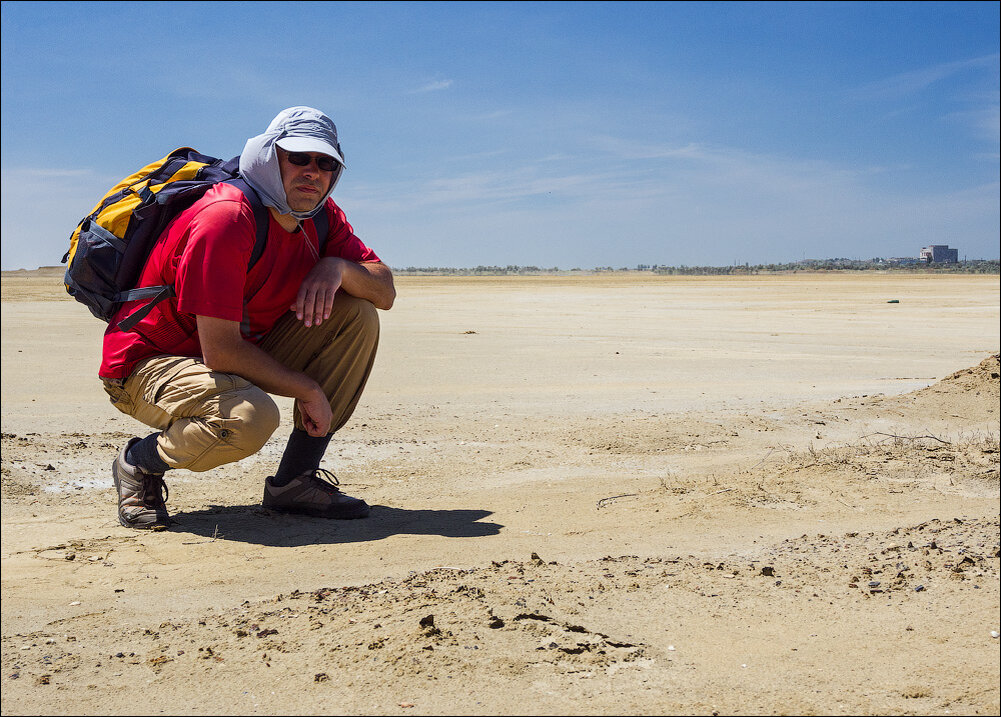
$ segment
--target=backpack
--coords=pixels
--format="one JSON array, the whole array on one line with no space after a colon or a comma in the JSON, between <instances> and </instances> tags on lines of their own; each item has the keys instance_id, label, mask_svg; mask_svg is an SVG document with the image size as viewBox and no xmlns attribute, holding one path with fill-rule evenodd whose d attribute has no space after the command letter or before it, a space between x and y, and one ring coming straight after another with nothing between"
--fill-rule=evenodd
<instances>
[{"instance_id":1,"label":"backpack","mask_svg":"<svg viewBox=\"0 0 1001 717\"><path fill-rule=\"evenodd\" d=\"M70 246L62 260L67 266L64 278L66 291L103 321L109 322L123 304L130 301L149 300L117 325L122 331L129 331L161 301L177 295L171 285L136 288L142 269L153 247L170 221L196 201L214 184L224 182L234 185L245 194L253 210L256 227L255 243L248 266L248 272L262 255L266 244L269 224L268 212L255 191L238 175L239 157L223 161L186 147L175 150L165 157L144 167L115 185L79 224L70 237ZM320 211L314 219L322 251L329 229L326 211Z\"/></svg>"}]
</instances>

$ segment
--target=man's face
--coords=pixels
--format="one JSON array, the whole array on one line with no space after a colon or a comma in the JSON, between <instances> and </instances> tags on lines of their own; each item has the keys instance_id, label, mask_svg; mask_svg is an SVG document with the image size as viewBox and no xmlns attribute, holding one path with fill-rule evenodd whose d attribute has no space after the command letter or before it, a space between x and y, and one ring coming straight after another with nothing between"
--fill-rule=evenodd
<instances>
[{"instance_id":1,"label":"man's face","mask_svg":"<svg viewBox=\"0 0 1001 717\"><path fill-rule=\"evenodd\" d=\"M280 171L288 205L295 212L307 212L315 208L319 202L326 194L332 180L334 172L321 170L318 165L317 159L330 159L327 155L315 152L303 153L289 152L277 146ZM302 163L307 156L308 162Z\"/></svg>"}]
</instances>

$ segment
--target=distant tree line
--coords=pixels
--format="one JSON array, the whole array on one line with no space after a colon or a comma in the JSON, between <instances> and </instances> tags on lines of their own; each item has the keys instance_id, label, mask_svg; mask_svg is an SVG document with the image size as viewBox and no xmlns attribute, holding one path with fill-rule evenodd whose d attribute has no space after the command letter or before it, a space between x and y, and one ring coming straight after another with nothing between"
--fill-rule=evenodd
<instances>
[{"instance_id":1,"label":"distant tree line","mask_svg":"<svg viewBox=\"0 0 1001 717\"><path fill-rule=\"evenodd\" d=\"M885 259L879 258L864 260L840 258L816 260L806 260L788 263L750 264L723 266L675 266L655 264L641 264L634 267L598 267L588 270L577 268L563 270L558 267L542 268L530 265L487 266L483 265L467 268L443 267L418 267L394 268L394 272L400 275L429 276L487 276L532 275L619 272L647 272L659 275L749 275L769 273L780 273L840 271L886 271L936 273L1001 274L1001 262L997 260L967 260L954 263L927 263L918 259Z\"/></svg>"},{"instance_id":2,"label":"distant tree line","mask_svg":"<svg viewBox=\"0 0 1001 717\"><path fill-rule=\"evenodd\" d=\"M543 268L532 266L509 265L505 266L489 266L479 265L471 268L439 267L419 267L393 268L394 273L404 275L485 275L489 276L508 275L524 275L562 273L559 267ZM573 271L581 271L579 268Z\"/></svg>"},{"instance_id":3,"label":"distant tree line","mask_svg":"<svg viewBox=\"0 0 1001 717\"><path fill-rule=\"evenodd\" d=\"M835 258L836 259L807 260L790 263L776 263L752 265L748 264L720 267L679 267L656 265L651 267L651 271L658 274L683 275L729 275L808 271L885 271L936 273L1001 274L1001 263L997 260L969 260L952 263L928 263L921 260L900 260L872 259L866 260Z\"/></svg>"}]
</instances>

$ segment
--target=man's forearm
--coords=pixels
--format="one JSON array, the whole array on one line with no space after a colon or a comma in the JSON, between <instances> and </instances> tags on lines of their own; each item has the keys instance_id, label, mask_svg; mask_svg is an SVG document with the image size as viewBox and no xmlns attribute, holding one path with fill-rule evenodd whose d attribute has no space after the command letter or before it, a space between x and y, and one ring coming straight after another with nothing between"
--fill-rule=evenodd
<instances>
[{"instance_id":1,"label":"man's forearm","mask_svg":"<svg viewBox=\"0 0 1001 717\"><path fill-rule=\"evenodd\" d=\"M213 370L237 375L247 380L269 393L297 398L299 415L307 432L312 436L323 436L329 431L332 419L331 409L328 399L317 382L305 374L287 367L257 346L242 339L239 322L218 319L199 315L196 319L203 356L206 365Z\"/></svg>"},{"instance_id":2,"label":"man's forearm","mask_svg":"<svg viewBox=\"0 0 1001 717\"><path fill-rule=\"evenodd\" d=\"M396 293L392 273L388 266L380 262L366 262L361 264L341 259L341 267L342 277L341 286L345 291L353 296L371 301L378 309L389 310L395 301Z\"/></svg>"},{"instance_id":3,"label":"man's forearm","mask_svg":"<svg viewBox=\"0 0 1001 717\"><path fill-rule=\"evenodd\" d=\"M269 393L305 400L314 397L317 391L323 392L317 383L305 374L288 368L257 346L243 339L235 322L227 322L197 316L199 336L203 351L203 359L208 367L215 371L234 374L242 377Z\"/></svg>"}]
</instances>

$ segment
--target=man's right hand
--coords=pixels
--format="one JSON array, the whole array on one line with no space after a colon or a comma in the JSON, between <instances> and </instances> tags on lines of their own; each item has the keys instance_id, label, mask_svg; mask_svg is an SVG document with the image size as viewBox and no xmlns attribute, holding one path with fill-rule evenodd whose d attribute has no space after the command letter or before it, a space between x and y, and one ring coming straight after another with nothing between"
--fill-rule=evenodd
<instances>
[{"instance_id":1,"label":"man's right hand","mask_svg":"<svg viewBox=\"0 0 1001 717\"><path fill-rule=\"evenodd\" d=\"M310 436L317 437L325 436L329 431L333 420L333 416L329 402L318 385L315 394L308 399L298 398L298 404L299 410L305 429Z\"/></svg>"}]
</instances>

